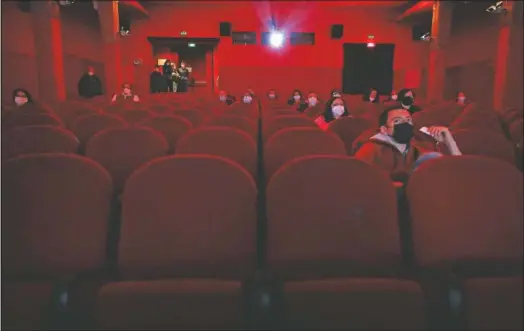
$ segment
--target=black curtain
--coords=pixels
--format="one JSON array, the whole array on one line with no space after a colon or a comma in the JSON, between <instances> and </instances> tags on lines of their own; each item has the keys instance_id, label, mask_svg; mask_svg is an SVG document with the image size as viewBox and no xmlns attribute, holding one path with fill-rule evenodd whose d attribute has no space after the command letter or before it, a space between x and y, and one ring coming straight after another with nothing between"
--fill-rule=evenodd
<instances>
[{"instance_id":1,"label":"black curtain","mask_svg":"<svg viewBox=\"0 0 524 331\"><path fill-rule=\"evenodd\" d=\"M373 48L369 48L365 44L344 44L344 54L343 77L343 93L352 94L363 94L368 92L370 87L378 90L380 94L390 94L392 89L393 81L394 44L378 44Z\"/></svg>"}]
</instances>

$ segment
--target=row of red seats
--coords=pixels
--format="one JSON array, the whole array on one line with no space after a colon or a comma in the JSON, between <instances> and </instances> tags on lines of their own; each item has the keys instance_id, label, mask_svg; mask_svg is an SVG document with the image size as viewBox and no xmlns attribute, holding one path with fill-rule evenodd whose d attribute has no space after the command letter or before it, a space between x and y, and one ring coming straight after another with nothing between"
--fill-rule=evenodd
<instances>
[{"instance_id":1,"label":"row of red seats","mask_svg":"<svg viewBox=\"0 0 524 331\"><path fill-rule=\"evenodd\" d=\"M370 210L373 211L376 209L376 201L389 201L388 199L384 199L383 194L387 197L388 195L384 193L368 192L362 196L363 201L355 197L355 191L350 195L341 192L337 193L333 190L347 189L354 190L358 190L358 188L375 187L379 190L385 186L392 188L391 185L385 184L388 182L382 177L374 180L381 181L382 184L375 184L377 183L368 177L369 185L360 183L353 177L366 178L364 174L368 171L374 172L375 170L361 170L362 164L355 160L351 160L357 164L334 173L330 170L334 167L336 170L340 158L345 159L345 157L326 156L322 157L309 157L313 159L319 158L322 161L308 161L309 158L305 157L304 164L314 163L319 165L316 167L309 165L301 166L310 170L305 172L299 167L286 176L296 177L296 181L289 184L288 193L282 193L279 187L283 187L286 192L286 185L282 186L276 178L287 178L278 176L282 172L286 173L285 169L299 160L293 161L279 170L269 184L267 193L268 201L267 209L268 211L269 232L268 239L268 261L271 268L275 277L290 280L286 284L285 288L287 293L286 297L288 302L287 312L284 323L296 327L306 326L313 327L317 326L325 328L329 323L325 320L331 320L331 327L341 327L347 329L348 327L357 328L363 327L375 329L378 328L389 328L396 326L406 328L418 328L422 325L426 325L427 321L424 319L425 315L420 309L416 310L410 310L415 307L412 302L420 303L421 302L431 302L436 301L429 296L430 300L423 298L422 293L427 297L427 289L419 285L423 282L406 282L401 279L405 278L391 277L391 273L396 269L396 262L391 264L377 265L372 263L382 264L382 260L377 260L377 257L369 256L373 262L366 261L363 257L360 261L357 255L346 256L347 261L333 261L337 259L330 258L329 254L336 254L337 257L344 256L344 253L347 253L344 247L351 244L357 245L350 252L359 251L355 248L361 250L366 247L360 242L353 237L360 232L354 232L355 226L361 231L366 229L365 225L370 222L364 220L364 215L372 216L378 219L384 216L386 220L391 216L376 215L374 212L369 214ZM223 286L227 284L220 282L204 282L195 279L204 276L210 277L211 272L214 277L223 278L235 278L228 273L234 270L234 272L243 273L243 259L238 257L239 252L234 257L230 256L228 262L234 263L231 261L239 262L235 269L231 268L228 263L222 261L221 265L217 265L213 260L212 256L207 260L201 257L195 252L200 252L200 254L208 253L206 249L219 252L226 252L224 245L231 243L235 246L236 250L243 251L234 245L240 238L231 239L225 234L218 234L214 241L210 241L208 246L205 249L200 246L195 247L194 243L204 241L206 244L208 240L195 240L179 241L174 245L183 245L183 247L176 247L185 249L175 249L175 253L170 250L161 254L153 251L156 249L159 250L163 248L154 244L150 238L155 236L156 232L164 230L162 229L151 229L148 222L147 227L135 231L132 243L126 248L132 251L131 255L135 256L135 260L132 259L128 262L133 266L129 267L124 267L125 270L120 272L126 275L122 279L129 280L142 280L147 279L150 281L144 282L119 282L114 285L112 289L107 290L107 285L99 294L98 299L94 298L91 299L98 304L93 304L97 309L92 309L97 312L97 320L99 326L109 328L131 328L144 327L155 328L159 327L172 328L174 325L178 327L230 327L233 325L240 325L242 316L240 303L241 299L240 283L237 277L235 284L229 283L228 285L231 290L235 289L233 294L229 291L223 290ZM216 218L215 213L218 212L216 208L224 208L219 210L223 212L230 204L224 204L222 200L217 200L221 203L213 203L215 197L212 192L211 185L215 186L215 191L223 192L226 187L228 194L232 192L238 192L234 185L226 181L227 177L238 178L230 173L224 173L219 176L214 169L220 169L221 165L215 164L210 170L202 165L195 165L191 166L190 162L182 166L184 162L180 162L179 169L174 166L167 166L167 160L164 162L159 159L156 161L152 161L148 166L144 166L133 175L130 182L141 172L148 172L142 169L150 169L154 173L144 177L140 183L135 185L135 192L139 192L143 198L137 198L129 203L139 209L142 205L145 209L149 208L148 212L141 212L131 209L132 213L126 214L129 215L139 214L140 219L146 218L148 221L154 218L158 218L158 224L164 225L169 224L177 231L181 231L181 236L178 238L191 238L190 234L186 236L184 231L189 231L194 236L204 234L208 236L219 233L216 227L208 228L197 231L187 226L187 223L179 224L171 224L175 220L183 220L189 222L193 222L193 212L197 216L196 219L207 219L206 225L201 222L202 228L209 227L209 218ZM518 325L518 319L519 315L516 312L522 304L519 305L519 296L514 296L515 292L512 292L513 296L507 293L505 293L507 299L513 300L516 304L508 310L503 312L497 310L493 311L483 311L484 307L474 307L468 306L468 309L472 309L472 313L466 315L469 319L467 325L474 326L483 323L491 323L491 325L504 326L513 326ZM298 232L296 226L293 230L293 233L290 232L290 227L285 225L286 221L282 222L272 208L271 197L271 192L275 193L274 202L282 204L281 208L277 208L277 212L284 213L285 217L289 216L287 222L295 222L299 219L306 219L305 224L311 227L315 219L317 224L313 224L316 227L322 226L322 231L326 231L325 226L326 221L337 226L328 227L333 231L332 235L336 237L322 236L323 232L318 232L316 228L308 229L301 226ZM487 279L488 285L482 285L480 289L476 291L465 292L467 298L471 298L475 294L479 293L484 294L489 292L490 286L497 289L501 295L500 288L505 284L512 290L519 289L522 283L522 278L516 277L511 278L509 272L503 272L498 276L507 276L497 283L495 278L495 285L490 285L494 280L492 277ZM513 238L509 241L511 245L503 249L501 254L493 259L482 257L478 259L488 262L499 262L505 260L510 263L508 265L514 264L514 259L508 252L512 251L513 244L522 238ZM404 294L399 298L390 299L394 302L390 303L392 304L380 306L378 302L387 301L381 297L391 298L391 291L387 286L397 288L401 287L405 289ZM364 253L382 252L389 257L396 254L395 250L386 252L390 247L381 245L374 243L367 250L363 249ZM188 277L193 279L190 281L153 281L157 278L163 276L158 276L157 272L171 273L172 277ZM187 177L190 181L186 181L175 178L171 181L165 179L176 173L183 171L192 171L200 173L200 175L193 174L193 177L183 173L178 176ZM350 278L345 281L340 282L333 280L325 281L320 283L313 281L318 278L331 277L334 276L345 276ZM124 208L122 212L123 223L122 230L122 236L124 236L126 209L125 205L126 197L126 193L129 187L133 187L133 184L128 184L122 198L124 204ZM285 131L312 132L319 137L334 136L329 134L323 135L319 135L316 133L321 131L306 128L304 129L287 129L280 133L286 134ZM343 236L340 233L350 234L348 242L345 242L340 251L335 246L331 246L332 242L340 245ZM380 318L372 320L363 317L363 310L365 314L370 311L378 311ZM318 300L318 296L327 296L328 301L331 301L332 305L324 305L320 306L316 303ZM205 310L205 319L195 317L195 306ZM374 234L377 241L384 240L383 235L387 238L390 231L385 232L382 228L380 233ZM343 222L347 219L347 215L352 215L356 217L347 224L351 231L344 231ZM335 288L336 291L346 288L347 295L343 297L338 296L329 288ZM344 174L353 175L351 181L348 180L346 185L340 185L341 181L336 178L347 178ZM235 306L226 305L220 300L225 296L231 300L235 300ZM514 215L507 215L504 219L518 223L519 218ZM341 302L346 302L347 310L342 309L337 305L336 300L344 300ZM251 204L241 199L236 201L250 210ZM330 176L323 176L316 180L311 180L315 175L320 173L324 174L329 171ZM303 254L310 254L309 259L304 260L300 255L299 249L304 249ZM323 275L318 276L313 270L323 266ZM21 308L16 306L10 311L12 317L17 315L11 312L19 312ZM163 261L167 264L170 258L176 263L170 263L169 267L162 264L162 257L167 259ZM219 301L218 305L224 309L219 309L210 306L215 302L215 298ZM293 240L300 241L299 246L294 245L286 245L285 242L293 242ZM475 269L478 272L474 272L469 276L482 276L486 274ZM293 280L309 280L310 286L304 286L302 282L297 282ZM167 233L165 239L158 242L164 247L168 242ZM206 208L195 206L194 201L201 201ZM497 167L492 164L485 166L492 171L496 171ZM212 246L219 238L224 240L219 244L215 243L215 245L220 245L220 249ZM122 262L122 240L120 245L121 249L119 257L119 266ZM171 213L176 209L180 209L180 216L175 216ZM212 177L207 179L207 184L201 179L196 178L207 177L202 172ZM345 269L339 266L345 262L348 266L347 274ZM174 313L171 311L175 307L180 313L170 317ZM159 190L155 193L148 193L144 189ZM461 265L462 261L453 264L453 269ZM251 220L250 213L245 212L244 217ZM80 310L85 312L90 310L86 308L85 303ZM96 297L97 290L88 292L94 297ZM458 213L462 216L466 216L472 212L468 210L466 213ZM283 231L293 238L284 238L282 231ZM271 247L276 247L277 257L272 252ZM68 182L68 180L51 180L51 182ZM365 281L370 280L368 284L370 288L366 291ZM361 300L371 302L370 305L363 305ZM183 203L185 207L178 206L175 200ZM453 190L448 188L443 196L449 196L448 192ZM411 293L409 296L411 301L404 301L408 295L405 293ZM496 207L503 208L506 207L496 202ZM399 232L395 221L395 228L392 233ZM153 165L161 163L163 168L158 168ZM304 192L309 192L307 199L303 197ZM237 230L242 232L242 228L237 228L235 224L235 235ZM170 213L169 211L165 212L166 208L171 208L171 204L173 208ZM184 156L176 156L169 159L184 158ZM326 163L322 160L328 160L332 158L335 160ZM193 268L193 271L186 271L184 266L188 266L187 269ZM205 212L202 214L197 213L199 208ZM374 279L362 279L363 276L368 276ZM460 167L455 166L455 170L460 173ZM375 281L376 277L382 278L387 276L387 279L380 279ZM408 314L414 315L409 318L403 318ZM278 219L278 221L271 222L272 217ZM372 224L381 225L381 223L371 221ZM243 208L235 205L236 209L244 210ZM283 224L283 228L278 228L281 221ZM294 146L300 146L298 139ZM522 192L517 193L518 198L522 196ZM279 254L281 254L283 261L279 261ZM317 247L313 244L316 239L318 243ZM366 164L363 169L371 169ZM424 237L423 241L429 243L428 239ZM254 265L253 257L250 261L251 265ZM279 269L285 269L286 267L290 268L282 271L276 271ZM333 308L339 312L328 310L329 308ZM482 162L475 158L474 163ZM315 247L315 250L307 248L308 246ZM152 254L156 257L148 257L147 254ZM17 298L22 298L25 296L19 294ZM156 323L150 321L145 319L154 319ZM251 269L253 274L254 267L250 267L246 269ZM301 274L297 276L292 274L297 272ZM189 304L185 300L189 300L194 304ZM223 181L217 180L218 177L223 178ZM187 250L196 254L192 256ZM151 311L145 309L147 304ZM244 174L242 178L245 177L245 170L241 170ZM173 193L172 190L176 190L180 193ZM493 197L484 196L480 198L491 198ZM163 171L166 175L158 175ZM423 191L419 189L417 196ZM183 193L188 189L191 193ZM371 235L363 239L371 239ZM486 253L480 251L479 256ZM202 291L205 291L206 295L203 297ZM254 203L256 206L256 198L253 198ZM376 291L382 296L377 297ZM448 166L445 171L451 171ZM64 167L54 167L61 170ZM513 178L513 183L519 183ZM251 199L251 193L246 195ZM522 222L522 216L520 213L520 222ZM495 242L492 237L489 242ZM502 322L498 320L504 318L506 319ZM283 144L288 140L282 139ZM139 240L144 241L140 246ZM176 264L176 270L172 269L175 268L172 264ZM487 171L484 171L483 175L487 175ZM277 240L272 241L271 238L277 238ZM385 251L381 251L379 247L382 247ZM392 261L399 261L399 259L392 259ZM430 263L424 267L431 267ZM35 299L35 303L42 302ZM207 185L205 189L200 186ZM456 212L453 208L448 210ZM140 222L137 220L133 226ZM72 307L76 301L73 299ZM438 309L432 309L431 311L438 311ZM334 180L338 181L335 183L330 182ZM518 209L508 208L513 211ZM308 190L308 185L317 185L315 186L310 186ZM396 240L400 240L400 234ZM315 266L307 266L308 263ZM203 191L210 192L212 193L203 193ZM475 198L469 202L476 201ZM248 248L246 255L250 252ZM182 305L187 308L178 307ZM510 195L515 192L508 192ZM313 199L310 203L308 199ZM355 204L350 204L352 200ZM164 206L164 204L169 205L169 207ZM194 245L189 247L189 243ZM173 256L168 256L171 254L176 254ZM220 257L217 257L218 261L220 261ZM354 261L349 259L354 257ZM204 265L199 265L200 261ZM188 290L189 286L193 290ZM44 302L48 302L46 297ZM80 302L85 302L85 298ZM476 181L471 180L472 184ZM305 208L310 206L312 209ZM321 238L314 237L314 235L318 236ZM481 243L486 241L479 240ZM510 171L509 174L515 174ZM22 178L27 176L18 176ZM250 190L244 190L246 193ZM469 205L470 210L473 207ZM76 291L70 291L71 294ZM340 202L336 203L339 198ZM324 243L320 242L325 239ZM180 303L183 298L184 302ZM521 199L515 201L523 201ZM427 204L428 200L424 200ZM272 232L272 228L276 230ZM490 233L492 231L484 231ZM243 240L247 240L244 236ZM233 183L237 180L232 180ZM274 189L275 186L279 189ZM498 194L501 194L499 189ZM215 195L220 194L215 192ZM415 247L415 252L418 250ZM156 260L157 255L159 260ZM293 257L296 260L292 261ZM475 261L475 258L470 259ZM481 282L486 280L481 279ZM375 298L370 301L370 298ZM144 304L145 300L148 303ZM393 308L398 307L398 310ZM164 310L169 308L169 311ZM488 162L495 162L491 160ZM153 171L154 168L158 170ZM281 179L285 182L287 180ZM196 186L192 184L195 182ZM184 199L183 194L186 195ZM481 231L483 235L485 232ZM150 234L149 236L143 234ZM305 240L298 240L302 238ZM292 273L287 275L285 273ZM358 186L353 183L359 184ZM306 152L312 152L306 150ZM302 214L296 214L297 212ZM396 220L396 214L394 213ZM322 220L320 223L318 220ZM19 287L15 286L15 289ZM513 310L515 307L517 310ZM163 184L159 183L166 182ZM191 158L191 156L186 157ZM169 244L174 244L169 242Z\"/></svg>"},{"instance_id":2,"label":"row of red seats","mask_svg":"<svg viewBox=\"0 0 524 331\"><path fill-rule=\"evenodd\" d=\"M3 321L8 329L32 329L44 326L56 284L66 283L70 313L84 321L93 315L97 326L103 329L243 328L243 282L255 276L257 189L253 178L241 167L227 159L203 155L164 156L141 166L128 181L122 196L121 225L117 266L119 277L103 274L113 188L109 174L98 164L82 156L59 154L36 154L11 159L3 165L3 241ZM522 174L509 164L494 159L478 157L444 158L430 163L412 175L406 194L410 205L415 269L407 269L402 258L395 189L384 175L373 167L347 156L312 155L290 161L272 177L267 189L267 266L272 279L284 281L281 295L285 295L285 309L279 322L292 328L367 329L425 329L429 321L425 306L440 319L446 320L448 311L439 305L440 296L452 295L444 284L459 282L465 299L465 322L468 329L512 329L521 327L522 309Z\"/></svg>"}]
</instances>

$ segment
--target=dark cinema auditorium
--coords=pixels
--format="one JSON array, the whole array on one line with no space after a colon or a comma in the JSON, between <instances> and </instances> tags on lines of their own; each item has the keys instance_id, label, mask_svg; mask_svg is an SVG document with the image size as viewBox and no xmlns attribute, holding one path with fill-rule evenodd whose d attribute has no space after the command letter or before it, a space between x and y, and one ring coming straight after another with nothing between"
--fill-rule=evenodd
<instances>
[{"instance_id":1,"label":"dark cinema auditorium","mask_svg":"<svg viewBox=\"0 0 524 331\"><path fill-rule=\"evenodd\" d=\"M523 330L523 1L262 1L10 0L1 2L1 166L2 276L1 328L10 330Z\"/></svg>"}]
</instances>

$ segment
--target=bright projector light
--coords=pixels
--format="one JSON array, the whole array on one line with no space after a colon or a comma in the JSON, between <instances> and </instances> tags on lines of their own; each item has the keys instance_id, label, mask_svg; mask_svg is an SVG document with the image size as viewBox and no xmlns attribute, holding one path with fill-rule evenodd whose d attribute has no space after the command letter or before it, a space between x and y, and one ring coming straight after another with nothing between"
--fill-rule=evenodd
<instances>
[{"instance_id":1,"label":"bright projector light","mask_svg":"<svg viewBox=\"0 0 524 331\"><path fill-rule=\"evenodd\" d=\"M270 34L270 38L269 42L271 46L275 48L279 48L283 46L284 40L284 34L281 32L279 32L275 31Z\"/></svg>"}]
</instances>

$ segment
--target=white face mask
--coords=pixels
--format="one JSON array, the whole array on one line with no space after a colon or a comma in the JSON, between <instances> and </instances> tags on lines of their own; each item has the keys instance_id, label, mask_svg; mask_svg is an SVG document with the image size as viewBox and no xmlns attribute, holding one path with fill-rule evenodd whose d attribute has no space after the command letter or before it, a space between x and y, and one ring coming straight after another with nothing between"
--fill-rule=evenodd
<instances>
[{"instance_id":1,"label":"white face mask","mask_svg":"<svg viewBox=\"0 0 524 331\"><path fill-rule=\"evenodd\" d=\"M226 102L226 96L221 96L219 97L220 101L224 102L225 100Z\"/></svg>"},{"instance_id":2,"label":"white face mask","mask_svg":"<svg viewBox=\"0 0 524 331\"><path fill-rule=\"evenodd\" d=\"M335 105L337 106L333 106L332 109L333 116L337 119L342 115L343 115L344 111L345 111L344 106L340 105Z\"/></svg>"},{"instance_id":3,"label":"white face mask","mask_svg":"<svg viewBox=\"0 0 524 331\"><path fill-rule=\"evenodd\" d=\"M464 97L459 97L458 100L460 102L464 102L466 98Z\"/></svg>"},{"instance_id":4,"label":"white face mask","mask_svg":"<svg viewBox=\"0 0 524 331\"><path fill-rule=\"evenodd\" d=\"M317 98L313 97L310 97L308 100L309 105L311 106L315 106L317 103Z\"/></svg>"},{"instance_id":5,"label":"white face mask","mask_svg":"<svg viewBox=\"0 0 524 331\"><path fill-rule=\"evenodd\" d=\"M271 99L275 99L276 97L276 95L274 94L269 94L269 98Z\"/></svg>"},{"instance_id":6,"label":"white face mask","mask_svg":"<svg viewBox=\"0 0 524 331\"><path fill-rule=\"evenodd\" d=\"M243 98L243 102L248 104L251 103L252 99L251 97L247 96Z\"/></svg>"},{"instance_id":7,"label":"white face mask","mask_svg":"<svg viewBox=\"0 0 524 331\"><path fill-rule=\"evenodd\" d=\"M395 94L396 95L392 95L391 98L393 100L397 100L398 96Z\"/></svg>"},{"instance_id":8,"label":"white face mask","mask_svg":"<svg viewBox=\"0 0 524 331\"><path fill-rule=\"evenodd\" d=\"M20 106L26 104L28 102L28 98L26 97L24 97L16 96L14 100L15 104L18 106Z\"/></svg>"},{"instance_id":9,"label":"white face mask","mask_svg":"<svg viewBox=\"0 0 524 331\"><path fill-rule=\"evenodd\" d=\"M300 100L301 97L299 95L295 95L294 94L293 99L296 101Z\"/></svg>"},{"instance_id":10,"label":"white face mask","mask_svg":"<svg viewBox=\"0 0 524 331\"><path fill-rule=\"evenodd\" d=\"M130 95L131 93L131 89L127 88L124 88L123 92L125 93L123 94Z\"/></svg>"},{"instance_id":11,"label":"white face mask","mask_svg":"<svg viewBox=\"0 0 524 331\"><path fill-rule=\"evenodd\" d=\"M371 97L368 99L372 102L376 99L372 97Z\"/></svg>"}]
</instances>

